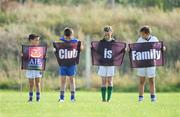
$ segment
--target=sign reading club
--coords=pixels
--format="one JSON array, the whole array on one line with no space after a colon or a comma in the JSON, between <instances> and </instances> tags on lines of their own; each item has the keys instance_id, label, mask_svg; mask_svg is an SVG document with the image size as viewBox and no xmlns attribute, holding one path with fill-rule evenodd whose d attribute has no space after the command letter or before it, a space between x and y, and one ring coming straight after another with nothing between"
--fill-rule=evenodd
<instances>
[{"instance_id":1,"label":"sign reading club","mask_svg":"<svg viewBox=\"0 0 180 117\"><path fill-rule=\"evenodd\" d=\"M56 50L55 53L55 55L60 66L69 66L74 65L79 63L80 48L81 42L73 43L64 43L54 42L53 45Z\"/></svg>"},{"instance_id":2,"label":"sign reading club","mask_svg":"<svg viewBox=\"0 0 180 117\"><path fill-rule=\"evenodd\" d=\"M78 54L78 51L75 49L71 50L65 49L59 49L59 58L62 59L69 59L76 58Z\"/></svg>"}]
</instances>

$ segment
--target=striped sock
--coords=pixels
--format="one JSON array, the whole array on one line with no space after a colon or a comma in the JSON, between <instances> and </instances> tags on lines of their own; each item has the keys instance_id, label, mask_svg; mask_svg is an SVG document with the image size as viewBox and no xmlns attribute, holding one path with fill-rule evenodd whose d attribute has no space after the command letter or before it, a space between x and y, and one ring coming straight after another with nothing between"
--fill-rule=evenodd
<instances>
[{"instance_id":1,"label":"striped sock","mask_svg":"<svg viewBox=\"0 0 180 117\"><path fill-rule=\"evenodd\" d=\"M64 94L65 92L64 91L60 91L60 100L64 100Z\"/></svg>"},{"instance_id":2,"label":"striped sock","mask_svg":"<svg viewBox=\"0 0 180 117\"><path fill-rule=\"evenodd\" d=\"M36 92L36 101L39 101L40 99L40 92Z\"/></svg>"},{"instance_id":3,"label":"striped sock","mask_svg":"<svg viewBox=\"0 0 180 117\"><path fill-rule=\"evenodd\" d=\"M29 92L29 100L32 101L33 97L33 92Z\"/></svg>"},{"instance_id":4,"label":"striped sock","mask_svg":"<svg viewBox=\"0 0 180 117\"><path fill-rule=\"evenodd\" d=\"M71 91L71 100L75 100L75 91Z\"/></svg>"},{"instance_id":5,"label":"striped sock","mask_svg":"<svg viewBox=\"0 0 180 117\"><path fill-rule=\"evenodd\" d=\"M143 101L144 97L143 96L139 96L139 102L142 101Z\"/></svg>"},{"instance_id":6,"label":"striped sock","mask_svg":"<svg viewBox=\"0 0 180 117\"><path fill-rule=\"evenodd\" d=\"M154 95L149 96L151 97L151 101L156 101L156 96Z\"/></svg>"}]
</instances>

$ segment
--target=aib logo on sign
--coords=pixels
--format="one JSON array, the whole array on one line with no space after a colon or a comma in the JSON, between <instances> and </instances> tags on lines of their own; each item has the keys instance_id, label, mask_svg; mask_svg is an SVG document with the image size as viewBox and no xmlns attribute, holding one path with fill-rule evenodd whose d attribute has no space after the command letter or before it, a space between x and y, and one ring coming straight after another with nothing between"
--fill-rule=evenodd
<instances>
[{"instance_id":1,"label":"aib logo on sign","mask_svg":"<svg viewBox=\"0 0 180 117\"><path fill-rule=\"evenodd\" d=\"M43 58L43 48L39 47L30 47L29 50L29 57L34 58Z\"/></svg>"},{"instance_id":2,"label":"aib logo on sign","mask_svg":"<svg viewBox=\"0 0 180 117\"><path fill-rule=\"evenodd\" d=\"M41 67L43 64L43 48L41 47L30 47L29 50L29 57L30 59L28 65L30 67Z\"/></svg>"},{"instance_id":3,"label":"aib logo on sign","mask_svg":"<svg viewBox=\"0 0 180 117\"><path fill-rule=\"evenodd\" d=\"M108 50L106 47L104 50L104 58L107 59L111 59L112 57L112 50Z\"/></svg>"}]
</instances>

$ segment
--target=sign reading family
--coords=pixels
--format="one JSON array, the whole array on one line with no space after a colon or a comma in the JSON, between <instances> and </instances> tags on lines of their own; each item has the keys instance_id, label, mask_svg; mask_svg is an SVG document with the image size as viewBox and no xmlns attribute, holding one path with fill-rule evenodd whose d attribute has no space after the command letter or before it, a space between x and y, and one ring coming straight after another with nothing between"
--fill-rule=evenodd
<instances>
[{"instance_id":1,"label":"sign reading family","mask_svg":"<svg viewBox=\"0 0 180 117\"><path fill-rule=\"evenodd\" d=\"M162 47L163 49L163 42L145 42L143 43L139 43L129 44L130 51L129 53L130 57L131 67L136 68L149 67L156 66L160 66L164 65L164 55Z\"/></svg>"},{"instance_id":2,"label":"sign reading family","mask_svg":"<svg viewBox=\"0 0 180 117\"><path fill-rule=\"evenodd\" d=\"M91 48L92 60L92 64L94 65L111 66L120 66L122 64L125 52L125 50L126 44L122 42L109 42L103 41L101 42L97 41L93 41L91 44Z\"/></svg>"},{"instance_id":3,"label":"sign reading family","mask_svg":"<svg viewBox=\"0 0 180 117\"><path fill-rule=\"evenodd\" d=\"M35 70L45 70L46 55L47 47L42 45L37 46L23 45L22 46L22 54L23 54L22 58L22 62L21 67L22 69Z\"/></svg>"},{"instance_id":4,"label":"sign reading family","mask_svg":"<svg viewBox=\"0 0 180 117\"><path fill-rule=\"evenodd\" d=\"M71 42L65 43L57 42L53 42L53 45L56 51L55 50L55 55L60 66L69 66L74 65L79 63L80 49L81 43L80 41L75 43Z\"/></svg>"}]
</instances>

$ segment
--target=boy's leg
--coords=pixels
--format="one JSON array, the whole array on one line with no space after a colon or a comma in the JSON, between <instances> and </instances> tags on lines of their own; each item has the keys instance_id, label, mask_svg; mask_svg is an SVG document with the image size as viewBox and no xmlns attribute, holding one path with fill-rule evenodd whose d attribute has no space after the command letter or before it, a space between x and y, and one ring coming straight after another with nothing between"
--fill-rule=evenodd
<instances>
[{"instance_id":1,"label":"boy's leg","mask_svg":"<svg viewBox=\"0 0 180 117\"><path fill-rule=\"evenodd\" d=\"M36 101L40 101L40 78L35 78L36 91Z\"/></svg>"},{"instance_id":2,"label":"boy's leg","mask_svg":"<svg viewBox=\"0 0 180 117\"><path fill-rule=\"evenodd\" d=\"M34 79L29 79L29 101L32 101L33 97L33 91L34 83Z\"/></svg>"},{"instance_id":3,"label":"boy's leg","mask_svg":"<svg viewBox=\"0 0 180 117\"><path fill-rule=\"evenodd\" d=\"M76 75L77 67L76 65L71 65L73 66L69 66L67 69L67 75L69 78L70 83L71 97L70 96L71 101L75 101L75 80L74 76Z\"/></svg>"},{"instance_id":4,"label":"boy's leg","mask_svg":"<svg viewBox=\"0 0 180 117\"><path fill-rule=\"evenodd\" d=\"M61 76L60 79L61 84L60 93L60 101L64 101L64 95L66 87L66 76Z\"/></svg>"},{"instance_id":5,"label":"boy's leg","mask_svg":"<svg viewBox=\"0 0 180 117\"><path fill-rule=\"evenodd\" d=\"M139 86L139 101L142 101L143 99L144 89L145 81L145 77L141 77L140 75L140 79L139 77L140 81Z\"/></svg>"},{"instance_id":6,"label":"boy's leg","mask_svg":"<svg viewBox=\"0 0 180 117\"><path fill-rule=\"evenodd\" d=\"M112 77L108 77L108 92L107 90L108 94L107 101L109 102L111 98L112 94L113 86L113 78Z\"/></svg>"},{"instance_id":7,"label":"boy's leg","mask_svg":"<svg viewBox=\"0 0 180 117\"><path fill-rule=\"evenodd\" d=\"M156 101L155 90L155 78L149 78L150 90L151 97L151 101Z\"/></svg>"},{"instance_id":8,"label":"boy's leg","mask_svg":"<svg viewBox=\"0 0 180 117\"><path fill-rule=\"evenodd\" d=\"M156 67L151 67L147 69L147 76L149 79L150 91L151 97L151 101L156 101L155 90L155 81L156 71Z\"/></svg>"},{"instance_id":9,"label":"boy's leg","mask_svg":"<svg viewBox=\"0 0 180 117\"><path fill-rule=\"evenodd\" d=\"M106 77L102 77L102 84L101 88L102 100L104 103L106 100L106 86L107 78Z\"/></svg>"},{"instance_id":10,"label":"boy's leg","mask_svg":"<svg viewBox=\"0 0 180 117\"><path fill-rule=\"evenodd\" d=\"M70 85L71 95L71 101L75 101L75 80L74 76L69 76Z\"/></svg>"}]
</instances>

